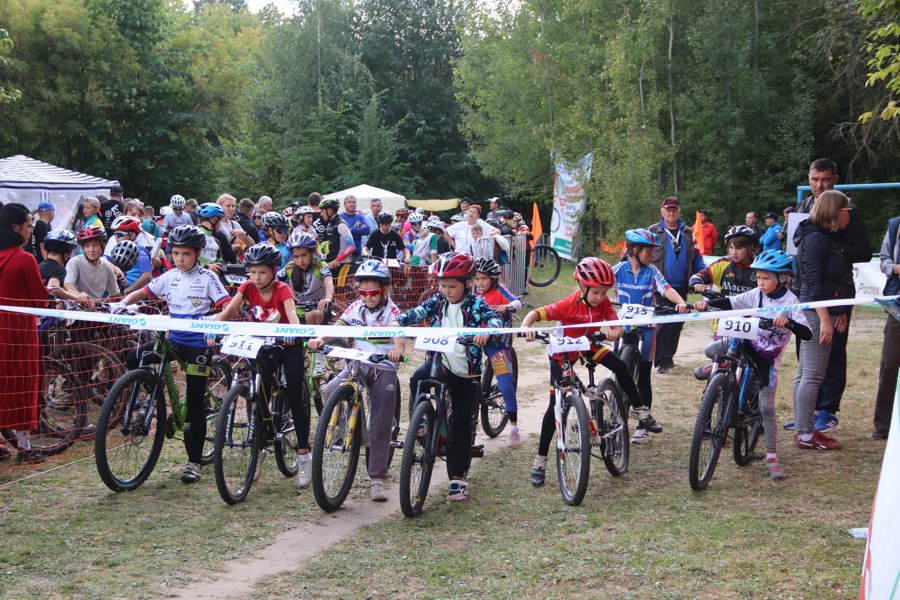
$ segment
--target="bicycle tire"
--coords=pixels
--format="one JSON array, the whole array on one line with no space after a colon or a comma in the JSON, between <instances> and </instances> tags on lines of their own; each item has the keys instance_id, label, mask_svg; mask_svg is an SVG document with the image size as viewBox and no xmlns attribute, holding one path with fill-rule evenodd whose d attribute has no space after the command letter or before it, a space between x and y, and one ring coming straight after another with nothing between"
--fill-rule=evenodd
<instances>
[{"instance_id":1,"label":"bicycle tire","mask_svg":"<svg viewBox=\"0 0 900 600\"><path fill-rule=\"evenodd\" d=\"M111 388L127 371L125 364L111 351L102 346L87 342L75 342L53 348L46 354L46 359L57 360L68 365L77 380L77 386L84 397L85 415L84 425L96 423L101 408ZM83 439L92 439L93 433L89 436L79 436Z\"/></svg>"},{"instance_id":2,"label":"bicycle tire","mask_svg":"<svg viewBox=\"0 0 900 600\"><path fill-rule=\"evenodd\" d=\"M221 497L229 505L239 504L245 500L252 486L259 457L259 447L257 435L259 431L259 414L255 399L250 397L248 385L240 384L233 387L228 393L222 403L215 433L214 460L214 467L216 486Z\"/></svg>"},{"instance_id":3,"label":"bicycle tire","mask_svg":"<svg viewBox=\"0 0 900 600\"><path fill-rule=\"evenodd\" d=\"M744 416L736 421L733 444L733 455L736 465L745 466L751 462L757 443L764 428L761 414L759 408L759 397L758 393L748 401Z\"/></svg>"},{"instance_id":4,"label":"bicycle tire","mask_svg":"<svg viewBox=\"0 0 900 600\"><path fill-rule=\"evenodd\" d=\"M333 512L339 509L351 491L358 466L361 443L361 435L364 424L363 404L359 398L359 412L354 420L352 413L354 405L357 401L357 390L349 385L340 385L325 404L318 426L313 447L312 466L312 485L317 504L326 512Z\"/></svg>"},{"instance_id":5,"label":"bicycle tire","mask_svg":"<svg viewBox=\"0 0 900 600\"><path fill-rule=\"evenodd\" d=\"M128 372L114 384L101 409L96 426L95 449L95 463L101 479L113 492L132 491L141 486L153 471L160 455L165 436L166 404L161 384L153 374L146 370L137 369ZM149 417L145 426L141 413L141 408ZM145 447L149 437L149 447Z\"/></svg>"},{"instance_id":6,"label":"bicycle tire","mask_svg":"<svg viewBox=\"0 0 900 600\"><path fill-rule=\"evenodd\" d=\"M405 517L412 518L421 514L427 496L436 455L437 434L436 429L435 408L429 400L421 399L416 406L409 424L405 438L403 452L401 459L399 489L401 509Z\"/></svg>"},{"instance_id":7,"label":"bicycle tire","mask_svg":"<svg viewBox=\"0 0 900 600\"><path fill-rule=\"evenodd\" d=\"M204 403L206 416L206 432L204 445L200 465L212 465L219 411L223 400L227 394L231 385L232 377L231 363L223 356L215 356L211 362L210 367L210 374L207 382L205 399Z\"/></svg>"},{"instance_id":8,"label":"bicycle tire","mask_svg":"<svg viewBox=\"0 0 900 600\"><path fill-rule=\"evenodd\" d=\"M509 420L506 410L504 399L495 378L492 364L490 360L486 360L481 382L481 402L480 409L482 429L488 437L495 438L504 430ZM517 390L518 372L518 359L514 349L510 347L514 391Z\"/></svg>"},{"instance_id":9,"label":"bicycle tire","mask_svg":"<svg viewBox=\"0 0 900 600\"><path fill-rule=\"evenodd\" d=\"M533 247L531 255L532 257L532 265L529 274L529 282L536 287L546 287L553 283L559 275L561 268L561 259L557 251L552 247L548 245L538 244Z\"/></svg>"},{"instance_id":10,"label":"bicycle tire","mask_svg":"<svg viewBox=\"0 0 900 600\"><path fill-rule=\"evenodd\" d=\"M610 474L614 476L620 476L627 472L630 458L630 439L627 420L628 416L628 410L623 393L613 378L606 378L598 385L596 390L601 404L597 408L596 421L599 434L601 438L601 454L606 467Z\"/></svg>"},{"instance_id":11,"label":"bicycle tire","mask_svg":"<svg viewBox=\"0 0 900 600\"><path fill-rule=\"evenodd\" d=\"M727 435L727 429L725 417L726 403L728 402L729 386L728 373L718 373L713 376L703 394L695 424L691 442L689 460L689 484L694 491L701 491L707 488L716 468L719 456Z\"/></svg>"},{"instance_id":12,"label":"bicycle tire","mask_svg":"<svg viewBox=\"0 0 900 600\"><path fill-rule=\"evenodd\" d=\"M617 354L620 358L625 363L627 371L631 374L633 381L637 382L638 367L640 360L640 358L637 347L631 344L623 343L618 350ZM617 384L621 387L621 383L616 379Z\"/></svg>"},{"instance_id":13,"label":"bicycle tire","mask_svg":"<svg viewBox=\"0 0 900 600\"><path fill-rule=\"evenodd\" d=\"M572 506L578 506L582 501L587 489L590 470L590 428L587 411L579 393L568 390L562 394L562 407L561 426L564 436L562 451L557 447L556 453L557 461L557 469L560 491L566 504ZM574 419L570 418L572 409L575 413ZM557 399L561 391L557 389Z\"/></svg>"}]
</instances>

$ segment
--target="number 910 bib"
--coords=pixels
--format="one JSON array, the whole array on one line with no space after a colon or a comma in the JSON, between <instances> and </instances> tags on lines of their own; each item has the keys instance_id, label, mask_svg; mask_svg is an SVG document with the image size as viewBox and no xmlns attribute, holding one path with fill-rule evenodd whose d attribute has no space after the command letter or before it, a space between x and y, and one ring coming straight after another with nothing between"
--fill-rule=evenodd
<instances>
[{"instance_id":1,"label":"number 910 bib","mask_svg":"<svg viewBox=\"0 0 900 600\"><path fill-rule=\"evenodd\" d=\"M756 317L727 317L719 320L716 331L718 336L755 340L758 336L760 319Z\"/></svg>"}]
</instances>

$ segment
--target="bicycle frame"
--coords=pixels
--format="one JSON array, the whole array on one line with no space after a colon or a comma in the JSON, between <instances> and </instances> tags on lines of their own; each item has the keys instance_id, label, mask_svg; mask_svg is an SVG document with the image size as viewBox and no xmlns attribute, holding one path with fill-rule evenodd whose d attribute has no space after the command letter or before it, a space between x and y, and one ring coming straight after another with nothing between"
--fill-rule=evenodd
<instances>
[{"instance_id":1,"label":"bicycle frame","mask_svg":"<svg viewBox=\"0 0 900 600\"><path fill-rule=\"evenodd\" d=\"M756 374L752 363L741 349L741 338L729 338L729 344L726 354L715 357L716 364L726 366L717 368L716 373L723 372L727 373L730 389L726 409L724 426L730 429L736 425L735 418L738 413L743 413L746 400L748 396L747 392L749 387L751 374Z\"/></svg>"},{"instance_id":2,"label":"bicycle frame","mask_svg":"<svg viewBox=\"0 0 900 600\"><path fill-rule=\"evenodd\" d=\"M271 359L275 364L275 369L267 369L270 358L242 359L233 367L236 375L233 379L232 387L241 384L246 384L249 390L248 396L259 400L256 404L260 412L259 414L262 424L262 438L260 442L261 449L269 446L276 441L285 441L285 435L275 431L270 401L274 398L275 390L283 386L282 382L284 378L283 363L274 355L283 347L276 345L265 345L260 350L260 354L270 353ZM249 431L248 438L255 440L257 431Z\"/></svg>"}]
</instances>

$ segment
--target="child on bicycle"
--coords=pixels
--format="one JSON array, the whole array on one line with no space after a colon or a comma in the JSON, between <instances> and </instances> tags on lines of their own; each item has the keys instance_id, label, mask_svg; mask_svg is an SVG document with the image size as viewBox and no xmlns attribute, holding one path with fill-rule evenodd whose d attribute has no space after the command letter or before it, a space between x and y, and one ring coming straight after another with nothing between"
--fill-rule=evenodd
<instances>
[{"instance_id":1,"label":"child on bicycle","mask_svg":"<svg viewBox=\"0 0 900 600\"><path fill-rule=\"evenodd\" d=\"M517 423L517 402L516 391L512 373L512 359L510 349L512 345L512 334L503 334L484 347L490 361L499 388L504 400L505 408L510 423L509 444L516 445L521 443L521 437ZM484 299L501 317L503 328L511 327L511 314L522 309L522 302L498 282L502 268L492 257L482 257L475 260L476 273L474 277L475 293Z\"/></svg>"},{"instance_id":2,"label":"child on bicycle","mask_svg":"<svg viewBox=\"0 0 900 600\"><path fill-rule=\"evenodd\" d=\"M812 334L802 310L795 309L790 311L782 311L773 318L774 330L760 329L757 339L744 341L744 347L755 364L758 376L760 409L763 419L766 456L764 463L770 478L774 480L782 480L786 477L776 454L776 425L775 402L779 367L791 334L789 330L784 328L790 318L798 324L794 328L800 337ZM709 306L721 309L749 309L795 305L800 302L790 289L795 270L795 262L791 256L781 250L768 250L760 254L750 266L756 271L757 288L731 297L695 303L695 308L702 311ZM708 345L705 350L705 355L711 359L726 354L729 343L729 339L720 339ZM697 380L708 380L716 367L715 363L699 367L695 372Z\"/></svg>"},{"instance_id":3,"label":"child on bicycle","mask_svg":"<svg viewBox=\"0 0 900 600\"><path fill-rule=\"evenodd\" d=\"M471 446L473 403L478 399L482 359L482 349L492 336L485 334L474 336L474 346L453 345L453 350L436 357L432 356L416 370L410 380L411 405L415 400L419 382L428 378L432 360L440 360L445 369L454 417L449 426L449 438L447 457L450 480L448 499L452 501L465 501L468 496L469 485L466 479L471 461ZM474 259L466 254L451 252L440 256L430 269L437 280L439 292L418 306L400 315L390 326L408 326L430 318L434 327L498 328L502 325L499 317L482 298L478 297L471 291L471 282L475 273Z\"/></svg>"},{"instance_id":4,"label":"child on bicycle","mask_svg":"<svg viewBox=\"0 0 900 600\"><path fill-rule=\"evenodd\" d=\"M277 249L283 257L281 265L286 265L292 258L291 253L286 243L290 232L290 224L287 217L280 213L273 211L265 213L262 217L262 226L267 238L267 243Z\"/></svg>"},{"instance_id":5,"label":"child on bicycle","mask_svg":"<svg viewBox=\"0 0 900 600\"><path fill-rule=\"evenodd\" d=\"M626 256L612 268L615 276L616 297L619 302L648 306L654 305L654 292L661 294L675 305L676 312L680 313L689 312L685 302L675 289L670 286L661 272L652 263L655 251L660 245L659 238L647 229L626 230ZM656 330L651 326L640 326L636 329L642 337L640 362L638 368L637 386L648 410L652 408L651 375L655 352ZM649 433L662 433L662 427L651 415L645 420L641 418L632 436L632 443L644 444L650 441Z\"/></svg>"},{"instance_id":6,"label":"child on bicycle","mask_svg":"<svg viewBox=\"0 0 900 600\"><path fill-rule=\"evenodd\" d=\"M318 243L314 234L303 231L294 231L288 239L286 245L291 254L291 260L277 274L278 279L286 283L293 292L296 306L296 311L301 323L308 324L321 324L331 321L331 305L334 295L334 284L331 271L326 261L316 258Z\"/></svg>"},{"instance_id":7,"label":"child on bicycle","mask_svg":"<svg viewBox=\"0 0 900 600\"><path fill-rule=\"evenodd\" d=\"M288 285L275 279L275 273L281 263L282 255L276 247L260 242L245 251L244 260L249 280L242 283L229 303L217 317L217 321L232 320L246 300L250 308L260 307L266 311L278 311L278 323L300 324L295 305L293 292ZM283 352L280 357L284 368L287 402L290 408L298 441L296 455L297 480L299 487L307 487L311 481L311 460L309 444L310 409L308 396L304 393L304 352L301 344L296 344L290 339L285 339ZM260 472L261 461L265 458L264 452L257 467L257 477Z\"/></svg>"},{"instance_id":8,"label":"child on bicycle","mask_svg":"<svg viewBox=\"0 0 900 600\"><path fill-rule=\"evenodd\" d=\"M530 311L522 322L522 328L530 327L537 322L547 320L557 320L560 326L569 326L615 320L617 316L606 293L615 283L612 267L604 260L593 257L586 257L577 264L573 278L579 285L578 291L555 303ZM538 450L531 473L531 484L536 487L543 486L551 439L555 432L555 390L552 384L562 376L561 359L550 355L550 374L551 386L549 404L543 419ZM618 380L624 392L629 398L633 413L637 413L641 423L652 418L624 362L606 346L595 346L591 344L590 355L592 360L611 370ZM600 330L600 327L567 327L562 335L573 338L590 335ZM606 336L608 340L615 341L622 336L622 327L611 327ZM535 332L529 331L524 334L528 341L535 340ZM574 362L579 356L577 352L570 352L567 357Z\"/></svg>"},{"instance_id":9,"label":"child on bicycle","mask_svg":"<svg viewBox=\"0 0 900 600\"><path fill-rule=\"evenodd\" d=\"M214 273L201 266L200 257L206 243L206 235L199 227L181 225L171 230L167 237L175 268L150 281L146 286L132 292L122 299L122 305L129 305L148 298L164 299L168 306L169 316L176 319L199 319L209 314L212 309L223 306L230 298L219 279ZM185 372L187 412L184 442L189 461L181 473L181 481L188 484L198 482L201 476L201 459L206 438L206 420L205 393L212 355L202 333L171 331L169 336L179 357L187 364ZM130 351L126 359L128 370L138 368L142 353L153 349L154 341Z\"/></svg>"},{"instance_id":10,"label":"child on bicycle","mask_svg":"<svg viewBox=\"0 0 900 600\"><path fill-rule=\"evenodd\" d=\"M406 342L400 337L370 338L356 337L354 346L365 352L378 352L387 354L389 360L375 364L363 360L358 373L369 391L369 449L368 470L371 500L381 502L389 499L384 490L384 481L387 471L395 403L399 395L398 363L402 358ZM358 285L359 299L352 303L336 321L334 325L364 327L368 328L387 327L400 316L400 311L390 298L391 274L385 263L377 259L365 259L354 274ZM349 376L349 367L326 385L324 396L328 399ZM320 348L325 342L326 338L313 338L307 344L313 350Z\"/></svg>"},{"instance_id":11,"label":"child on bicycle","mask_svg":"<svg viewBox=\"0 0 900 600\"><path fill-rule=\"evenodd\" d=\"M756 288L756 279L755 270L750 267L755 258L757 247L757 241L755 231L747 225L738 225L730 228L725 237L725 242L728 255L717 260L704 269L691 276L688 284L694 291L701 292L705 291L712 286L717 286L723 296L732 296L749 291Z\"/></svg>"}]
</instances>

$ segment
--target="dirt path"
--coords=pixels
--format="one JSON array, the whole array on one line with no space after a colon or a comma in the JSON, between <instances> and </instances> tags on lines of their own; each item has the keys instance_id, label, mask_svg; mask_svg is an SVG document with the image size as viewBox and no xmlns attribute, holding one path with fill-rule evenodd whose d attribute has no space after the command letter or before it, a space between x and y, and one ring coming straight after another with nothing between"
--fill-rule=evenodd
<instances>
[{"instance_id":1,"label":"dirt path","mask_svg":"<svg viewBox=\"0 0 900 600\"><path fill-rule=\"evenodd\" d=\"M397 480L390 479L386 490L390 498L386 503L374 503L364 499L349 500L334 514L323 514L315 519L278 535L273 543L249 556L234 560L218 573L215 580L194 582L190 586L171 589L166 597L187 599L204 598L226 598L237 597L253 589L256 583L277 573L300 569L304 563L365 525L375 523L400 513ZM539 434L541 420L546 409L546 396L543 390L539 394L531 393L519 399L520 428L524 437ZM706 325L696 324L684 328L677 357L682 364L694 364L700 361L703 347L710 341L710 330ZM548 375L544 359L526 361L531 365L540 364L539 368L528 368L519 372L519 389L546 384ZM509 446L505 432L495 439L488 439L480 434L478 443L485 443L485 456L490 456ZM430 494L441 495L446 485L446 479L437 475L432 481Z\"/></svg>"}]
</instances>

